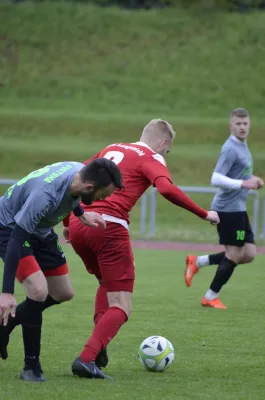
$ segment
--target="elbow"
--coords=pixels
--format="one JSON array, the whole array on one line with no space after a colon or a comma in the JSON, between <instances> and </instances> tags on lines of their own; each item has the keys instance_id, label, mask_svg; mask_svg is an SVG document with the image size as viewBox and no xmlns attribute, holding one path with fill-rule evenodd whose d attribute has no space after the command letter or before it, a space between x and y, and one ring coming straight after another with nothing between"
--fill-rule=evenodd
<instances>
[{"instance_id":1,"label":"elbow","mask_svg":"<svg viewBox=\"0 0 265 400\"><path fill-rule=\"evenodd\" d=\"M218 183L216 177L216 176L214 173L211 178L211 185L216 187L217 185L218 187Z\"/></svg>"},{"instance_id":2,"label":"elbow","mask_svg":"<svg viewBox=\"0 0 265 400\"><path fill-rule=\"evenodd\" d=\"M168 187L166 186L168 185L157 185L156 187L161 196L165 197L166 198L167 198L169 191Z\"/></svg>"}]
</instances>

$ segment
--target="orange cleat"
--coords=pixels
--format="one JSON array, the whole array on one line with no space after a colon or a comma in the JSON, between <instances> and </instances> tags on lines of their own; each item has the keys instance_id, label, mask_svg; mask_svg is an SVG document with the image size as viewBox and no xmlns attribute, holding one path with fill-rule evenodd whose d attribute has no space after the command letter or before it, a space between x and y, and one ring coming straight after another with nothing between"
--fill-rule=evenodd
<instances>
[{"instance_id":1,"label":"orange cleat","mask_svg":"<svg viewBox=\"0 0 265 400\"><path fill-rule=\"evenodd\" d=\"M201 305L205 307L209 307L221 309L226 309L228 308L224 305L222 303L219 299L218 297L213 299L214 300L207 300L204 296L201 301Z\"/></svg>"},{"instance_id":2,"label":"orange cleat","mask_svg":"<svg viewBox=\"0 0 265 400\"><path fill-rule=\"evenodd\" d=\"M199 270L197 266L196 265L197 256L193 255L188 255L186 258L186 267L184 275L185 277L185 282L188 287L190 287L192 283L192 280L194 276L198 271Z\"/></svg>"}]
</instances>

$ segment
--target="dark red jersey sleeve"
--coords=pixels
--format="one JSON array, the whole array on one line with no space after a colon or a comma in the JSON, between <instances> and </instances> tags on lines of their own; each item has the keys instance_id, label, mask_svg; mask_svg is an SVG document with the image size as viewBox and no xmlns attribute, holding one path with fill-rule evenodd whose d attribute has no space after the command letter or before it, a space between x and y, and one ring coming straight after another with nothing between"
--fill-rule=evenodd
<instances>
[{"instance_id":1,"label":"dark red jersey sleeve","mask_svg":"<svg viewBox=\"0 0 265 400\"><path fill-rule=\"evenodd\" d=\"M159 177L156 181L156 187L159 193L165 198L169 201L176 205L189 211L201 218L204 219L207 217L208 213L207 211L200 207L194 202L181 190L176 186L171 183L167 178L163 177Z\"/></svg>"},{"instance_id":2,"label":"dark red jersey sleeve","mask_svg":"<svg viewBox=\"0 0 265 400\"><path fill-rule=\"evenodd\" d=\"M166 178L172 183L172 179L171 179L169 171L167 167L164 159L163 156L162 156L158 154L154 154L141 164L141 171L144 176L149 180L151 184L155 186L155 182L157 178L161 177L165 177Z\"/></svg>"}]
</instances>

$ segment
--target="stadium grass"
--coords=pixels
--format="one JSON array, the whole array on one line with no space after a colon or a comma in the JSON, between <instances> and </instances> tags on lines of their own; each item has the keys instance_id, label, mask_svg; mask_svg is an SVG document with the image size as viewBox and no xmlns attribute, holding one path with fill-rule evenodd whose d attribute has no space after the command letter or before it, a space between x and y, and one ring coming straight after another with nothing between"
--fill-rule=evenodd
<instances>
[{"instance_id":1,"label":"stadium grass","mask_svg":"<svg viewBox=\"0 0 265 400\"><path fill-rule=\"evenodd\" d=\"M13 110L4 115L0 119L0 177L19 178L30 172L47 164L61 160L74 160L83 161L96 153L108 144L120 141L137 141L145 120L135 120L128 118L129 121L104 118L98 120L95 115L89 117L82 115L65 116L57 112L49 113L44 111L40 112L32 110L26 113ZM185 186L209 186L211 174L216 162L221 145L227 135L227 123L213 120L203 121L198 119L193 121L179 121L175 118L177 135L174 146L167 159L168 166L175 184ZM217 237L213 228L188 212L174 206L158 195L157 210L157 216L156 239L189 241L212 242L216 243ZM253 126L249 142L254 158L254 173L264 177L265 163L262 139L262 126ZM132 213L131 233L133 238L140 238L140 201ZM201 195L190 193L189 195L199 204L207 209L211 206L212 194ZM250 197L249 204L249 211L252 216L252 202ZM265 191L261 190L260 198L264 197ZM0 193L8 188L1 186ZM149 238L149 224L146 234ZM147 210L149 219L150 205ZM259 244L265 241L258 239Z\"/></svg>"},{"instance_id":2,"label":"stadium grass","mask_svg":"<svg viewBox=\"0 0 265 400\"><path fill-rule=\"evenodd\" d=\"M96 285L92 276L88 276L76 255L67 245L66 250L76 295L72 302L45 311L42 347L42 362L48 382L41 385L21 382L18 378L23 358L20 328L14 332L10 345L10 357L6 362L0 361L0 379L1 393L4 399L13 400L17 399L24 400L32 399L53 400L62 399L67 400L88 398L94 400L107 399L150 400L210 400L219 398L223 400L260 400L264 398L265 384L264 380L265 354L263 337L265 326L263 315L264 304L263 299L265 273L262 256L258 256L254 263L249 266L240 266L222 294L221 299L229 306L229 310L219 310L205 309L200 306L200 300L210 283L215 267L205 267L195 278L193 288L186 288L183 281L184 258L186 254L181 252L149 251L143 250L135 251L137 278L133 304L134 311L130 321L122 329L109 348L110 364L106 371L114 379L109 381L92 381L76 378L71 375L71 363L82 347L92 329L93 301ZM145 372L137 359L137 349L143 339L151 335L162 335L171 340L175 348L175 362L165 373L157 374ZM18 287L17 301L23 300L22 288Z\"/></svg>"},{"instance_id":3,"label":"stadium grass","mask_svg":"<svg viewBox=\"0 0 265 400\"><path fill-rule=\"evenodd\" d=\"M168 164L176 185L209 185L210 177L221 145L227 135L227 118L232 108L243 105L250 110L253 122L250 144L254 157L255 173L264 177L265 161L264 150L264 84L262 79L265 60L265 51L262 32L265 21L265 13L240 14L210 11L205 9L201 12L183 9L132 12L114 8L99 8L82 4L46 2L37 3L0 4L0 176L18 178L35 169L54 161L70 159L84 160L110 143L118 141L137 141L144 125L149 119L158 117L167 118L172 122L177 133L175 146L168 158ZM158 212L157 239L195 241L213 241L212 229L196 218L181 210L177 209L163 199L159 199ZM133 211L131 231L134 238L139 238L140 211L139 206ZM208 209L211 200L211 195L190 195ZM0 187L0 194L6 188Z\"/></svg>"},{"instance_id":4,"label":"stadium grass","mask_svg":"<svg viewBox=\"0 0 265 400\"><path fill-rule=\"evenodd\" d=\"M222 118L237 106L245 106L258 118L264 120L263 102L265 89L262 78L265 65L265 50L263 42L263 29L265 21L265 14L261 12L243 13L218 12L214 9L184 10L180 8L148 11L138 11L120 10L116 7L100 8L91 5L50 1L38 3L24 2L15 5L0 4L0 49L1 53L0 70L0 108L60 110L71 112L123 115L125 120L128 115L133 116L160 115L181 117Z\"/></svg>"}]
</instances>

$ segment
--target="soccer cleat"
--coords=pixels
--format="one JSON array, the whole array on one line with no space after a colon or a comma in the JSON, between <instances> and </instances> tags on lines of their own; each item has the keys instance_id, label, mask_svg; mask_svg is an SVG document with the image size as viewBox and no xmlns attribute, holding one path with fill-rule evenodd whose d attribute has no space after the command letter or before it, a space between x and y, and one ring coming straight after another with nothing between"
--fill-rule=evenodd
<instances>
[{"instance_id":1,"label":"soccer cleat","mask_svg":"<svg viewBox=\"0 0 265 400\"><path fill-rule=\"evenodd\" d=\"M34 368L25 365L20 375L20 379L25 381L38 382L46 382L46 380L43 374L43 372L41 368L40 362L38 360L36 367Z\"/></svg>"},{"instance_id":2,"label":"soccer cleat","mask_svg":"<svg viewBox=\"0 0 265 400\"><path fill-rule=\"evenodd\" d=\"M8 357L8 353L7 348L9 341L9 333L6 326L0 325L0 357L4 360L6 360Z\"/></svg>"},{"instance_id":3,"label":"soccer cleat","mask_svg":"<svg viewBox=\"0 0 265 400\"><path fill-rule=\"evenodd\" d=\"M75 375L79 376L80 378L97 379L109 379L110 377L104 374L97 366L94 361L87 363L83 362L79 357L74 360L74 361L72 365L72 373Z\"/></svg>"},{"instance_id":4,"label":"soccer cleat","mask_svg":"<svg viewBox=\"0 0 265 400\"><path fill-rule=\"evenodd\" d=\"M107 367L108 363L108 359L107 348L106 348L99 352L96 358L95 363L98 368L103 368Z\"/></svg>"},{"instance_id":5,"label":"soccer cleat","mask_svg":"<svg viewBox=\"0 0 265 400\"><path fill-rule=\"evenodd\" d=\"M212 300L207 300L204 296L201 301L201 305L205 307L209 307L221 309L226 309L228 308L224 305L222 303L219 299L218 297L217 297Z\"/></svg>"},{"instance_id":6,"label":"soccer cleat","mask_svg":"<svg viewBox=\"0 0 265 400\"><path fill-rule=\"evenodd\" d=\"M185 282L188 287L190 287L192 283L192 280L194 276L199 270L197 266L196 265L197 256L193 255L188 255L186 258L186 267L184 275L185 277Z\"/></svg>"}]
</instances>

